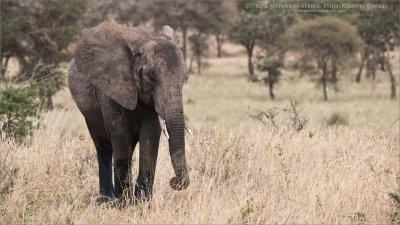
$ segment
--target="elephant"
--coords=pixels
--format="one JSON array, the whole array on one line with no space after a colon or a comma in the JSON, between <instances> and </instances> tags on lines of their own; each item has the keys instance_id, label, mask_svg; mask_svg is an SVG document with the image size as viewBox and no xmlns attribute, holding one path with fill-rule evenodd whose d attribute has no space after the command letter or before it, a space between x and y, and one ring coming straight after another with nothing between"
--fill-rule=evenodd
<instances>
[{"instance_id":1,"label":"elephant","mask_svg":"<svg viewBox=\"0 0 400 225\"><path fill-rule=\"evenodd\" d=\"M116 201L122 204L136 204L138 201L151 200L161 131L168 139L169 151L175 175L170 180L169 184L175 190L183 190L187 188L190 182L185 153L185 127L182 94L182 87L187 74L185 62L181 51L177 44L177 38L173 29L168 26L163 26L160 36L155 36L143 27L129 27L113 22L103 22L95 27L85 30L82 34L75 48L73 58L68 67L68 84L73 98L85 121L96 150L99 169L99 196L95 199L98 204ZM139 143L139 172L134 189L131 176L132 157L136 144Z\"/></svg>"}]
</instances>

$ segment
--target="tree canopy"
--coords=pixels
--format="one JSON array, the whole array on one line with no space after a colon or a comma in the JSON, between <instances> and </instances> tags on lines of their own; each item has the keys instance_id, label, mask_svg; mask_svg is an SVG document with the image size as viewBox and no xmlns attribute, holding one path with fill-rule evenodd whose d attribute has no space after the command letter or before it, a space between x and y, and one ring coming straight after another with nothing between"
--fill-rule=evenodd
<instances>
[{"instance_id":1,"label":"tree canopy","mask_svg":"<svg viewBox=\"0 0 400 225\"><path fill-rule=\"evenodd\" d=\"M362 42L357 33L356 27L352 26L349 22L343 20L335 17L323 17L310 20L303 21L290 28L285 35L285 40L288 48L300 53L305 58L314 60L317 66L322 72L322 76L321 80L323 85L324 99L328 100L326 89L326 83L328 80L328 63L337 62L342 61L353 55L360 49Z\"/></svg>"}]
</instances>

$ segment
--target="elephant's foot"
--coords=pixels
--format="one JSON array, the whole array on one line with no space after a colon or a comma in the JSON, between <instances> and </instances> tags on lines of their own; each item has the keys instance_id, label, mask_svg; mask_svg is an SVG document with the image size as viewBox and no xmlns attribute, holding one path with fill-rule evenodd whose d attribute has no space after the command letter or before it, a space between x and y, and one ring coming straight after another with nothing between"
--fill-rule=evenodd
<instances>
[{"instance_id":1,"label":"elephant's foot","mask_svg":"<svg viewBox=\"0 0 400 225\"><path fill-rule=\"evenodd\" d=\"M138 203L139 202L135 199L137 198L132 198L128 199L124 198L119 198L116 202L114 206L121 209L123 208L136 206Z\"/></svg>"},{"instance_id":2,"label":"elephant's foot","mask_svg":"<svg viewBox=\"0 0 400 225\"><path fill-rule=\"evenodd\" d=\"M135 203L136 204L150 201L152 197L152 192L154 180L154 172L142 171L140 171L136 183L134 193L134 197L133 199Z\"/></svg>"},{"instance_id":3,"label":"elephant's foot","mask_svg":"<svg viewBox=\"0 0 400 225\"><path fill-rule=\"evenodd\" d=\"M101 195L97 197L95 201L96 203L96 204L100 205L110 203L112 203L116 201L117 200L113 197L102 195Z\"/></svg>"},{"instance_id":4,"label":"elephant's foot","mask_svg":"<svg viewBox=\"0 0 400 225\"><path fill-rule=\"evenodd\" d=\"M144 198L139 199L134 197L128 199L123 197L117 198L100 195L96 199L96 203L97 205L101 205L105 204L110 207L114 207L119 209L123 209L129 207L134 207L138 205L143 205L141 204L147 205L150 207L149 201L148 199L144 199Z\"/></svg>"},{"instance_id":5,"label":"elephant's foot","mask_svg":"<svg viewBox=\"0 0 400 225\"><path fill-rule=\"evenodd\" d=\"M175 177L171 178L169 183L170 183L171 188L175 189L173 190L178 190L178 191L187 189L187 186L188 188L190 182L188 176L184 176L182 177Z\"/></svg>"}]
</instances>

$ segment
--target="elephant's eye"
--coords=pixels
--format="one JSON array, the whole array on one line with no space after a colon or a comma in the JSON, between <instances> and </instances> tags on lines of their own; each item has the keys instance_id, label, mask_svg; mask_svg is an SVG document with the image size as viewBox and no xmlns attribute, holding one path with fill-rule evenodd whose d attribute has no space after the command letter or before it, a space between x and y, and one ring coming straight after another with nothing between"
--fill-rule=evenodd
<instances>
[{"instance_id":1,"label":"elephant's eye","mask_svg":"<svg viewBox=\"0 0 400 225\"><path fill-rule=\"evenodd\" d=\"M147 72L142 74L141 76L144 81L145 79L145 82L152 86L156 85L157 81L156 77L156 73L153 71L147 71Z\"/></svg>"},{"instance_id":2,"label":"elephant's eye","mask_svg":"<svg viewBox=\"0 0 400 225\"><path fill-rule=\"evenodd\" d=\"M157 80L156 73L152 72L149 76L150 82L155 85L157 82Z\"/></svg>"},{"instance_id":3,"label":"elephant's eye","mask_svg":"<svg viewBox=\"0 0 400 225\"><path fill-rule=\"evenodd\" d=\"M138 72L138 76L139 78L143 77L143 68L140 68Z\"/></svg>"}]
</instances>

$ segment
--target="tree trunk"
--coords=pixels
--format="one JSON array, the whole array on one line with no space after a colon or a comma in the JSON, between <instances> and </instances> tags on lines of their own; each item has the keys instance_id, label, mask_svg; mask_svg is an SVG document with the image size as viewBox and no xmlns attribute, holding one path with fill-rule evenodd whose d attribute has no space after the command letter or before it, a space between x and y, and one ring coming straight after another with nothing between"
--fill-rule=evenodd
<instances>
[{"instance_id":1,"label":"tree trunk","mask_svg":"<svg viewBox=\"0 0 400 225\"><path fill-rule=\"evenodd\" d=\"M269 94L272 100L276 99L275 98L273 91L273 87L274 83L272 79L271 80L271 75L269 75L269 79L270 77L269 82Z\"/></svg>"},{"instance_id":2,"label":"tree trunk","mask_svg":"<svg viewBox=\"0 0 400 225\"><path fill-rule=\"evenodd\" d=\"M324 62L323 66L322 70L323 68L322 81L323 88L324 100L327 101L328 101L328 99L326 87L326 82L327 70L327 66L326 62Z\"/></svg>"},{"instance_id":3,"label":"tree trunk","mask_svg":"<svg viewBox=\"0 0 400 225\"><path fill-rule=\"evenodd\" d=\"M376 67L374 67L371 69L371 73L373 81L375 81L376 75Z\"/></svg>"},{"instance_id":4,"label":"tree trunk","mask_svg":"<svg viewBox=\"0 0 400 225\"><path fill-rule=\"evenodd\" d=\"M202 64L201 60L201 56L199 54L196 58L198 59L196 59L197 65L197 73L200 74L201 74L201 69L202 65L200 64Z\"/></svg>"},{"instance_id":5,"label":"tree trunk","mask_svg":"<svg viewBox=\"0 0 400 225\"><path fill-rule=\"evenodd\" d=\"M52 101L52 96L51 95L47 95L47 108L48 110L52 110L54 108L53 99Z\"/></svg>"},{"instance_id":6,"label":"tree trunk","mask_svg":"<svg viewBox=\"0 0 400 225\"><path fill-rule=\"evenodd\" d=\"M251 81L255 81L254 70L253 61L252 63L253 48L254 46L252 45L247 47L246 46L248 57L248 64L249 76L249 80Z\"/></svg>"},{"instance_id":7,"label":"tree trunk","mask_svg":"<svg viewBox=\"0 0 400 225\"><path fill-rule=\"evenodd\" d=\"M356 78L356 82L359 83L360 83L361 79L361 76L362 72L365 62L366 58L365 58L363 53L361 53L361 62Z\"/></svg>"},{"instance_id":8,"label":"tree trunk","mask_svg":"<svg viewBox=\"0 0 400 225\"><path fill-rule=\"evenodd\" d=\"M216 38L217 50L217 57L220 58L221 58L222 54L221 52L222 48L223 41L221 36L218 34L216 34Z\"/></svg>"},{"instance_id":9,"label":"tree trunk","mask_svg":"<svg viewBox=\"0 0 400 225\"><path fill-rule=\"evenodd\" d=\"M373 58L369 58L366 60L367 74L366 74L368 78L372 76L372 79L375 80L376 71L377 63L375 56L371 57Z\"/></svg>"},{"instance_id":10,"label":"tree trunk","mask_svg":"<svg viewBox=\"0 0 400 225\"><path fill-rule=\"evenodd\" d=\"M390 77L391 87L391 99L395 99L396 97L396 80L394 74L393 76L392 68L391 66L389 53L388 52L388 57L387 55L385 62L386 60L386 68L388 71Z\"/></svg>"},{"instance_id":11,"label":"tree trunk","mask_svg":"<svg viewBox=\"0 0 400 225\"><path fill-rule=\"evenodd\" d=\"M379 60L380 68L381 71L385 71L385 61L383 60ZM386 56L381 56L384 57Z\"/></svg>"},{"instance_id":12,"label":"tree trunk","mask_svg":"<svg viewBox=\"0 0 400 225\"><path fill-rule=\"evenodd\" d=\"M336 84L338 79L337 78L337 62L335 58L332 62L332 70L331 75L332 83Z\"/></svg>"},{"instance_id":13,"label":"tree trunk","mask_svg":"<svg viewBox=\"0 0 400 225\"><path fill-rule=\"evenodd\" d=\"M185 64L186 66L187 52L187 29L186 27L182 27L182 32L183 44L182 48Z\"/></svg>"}]
</instances>

